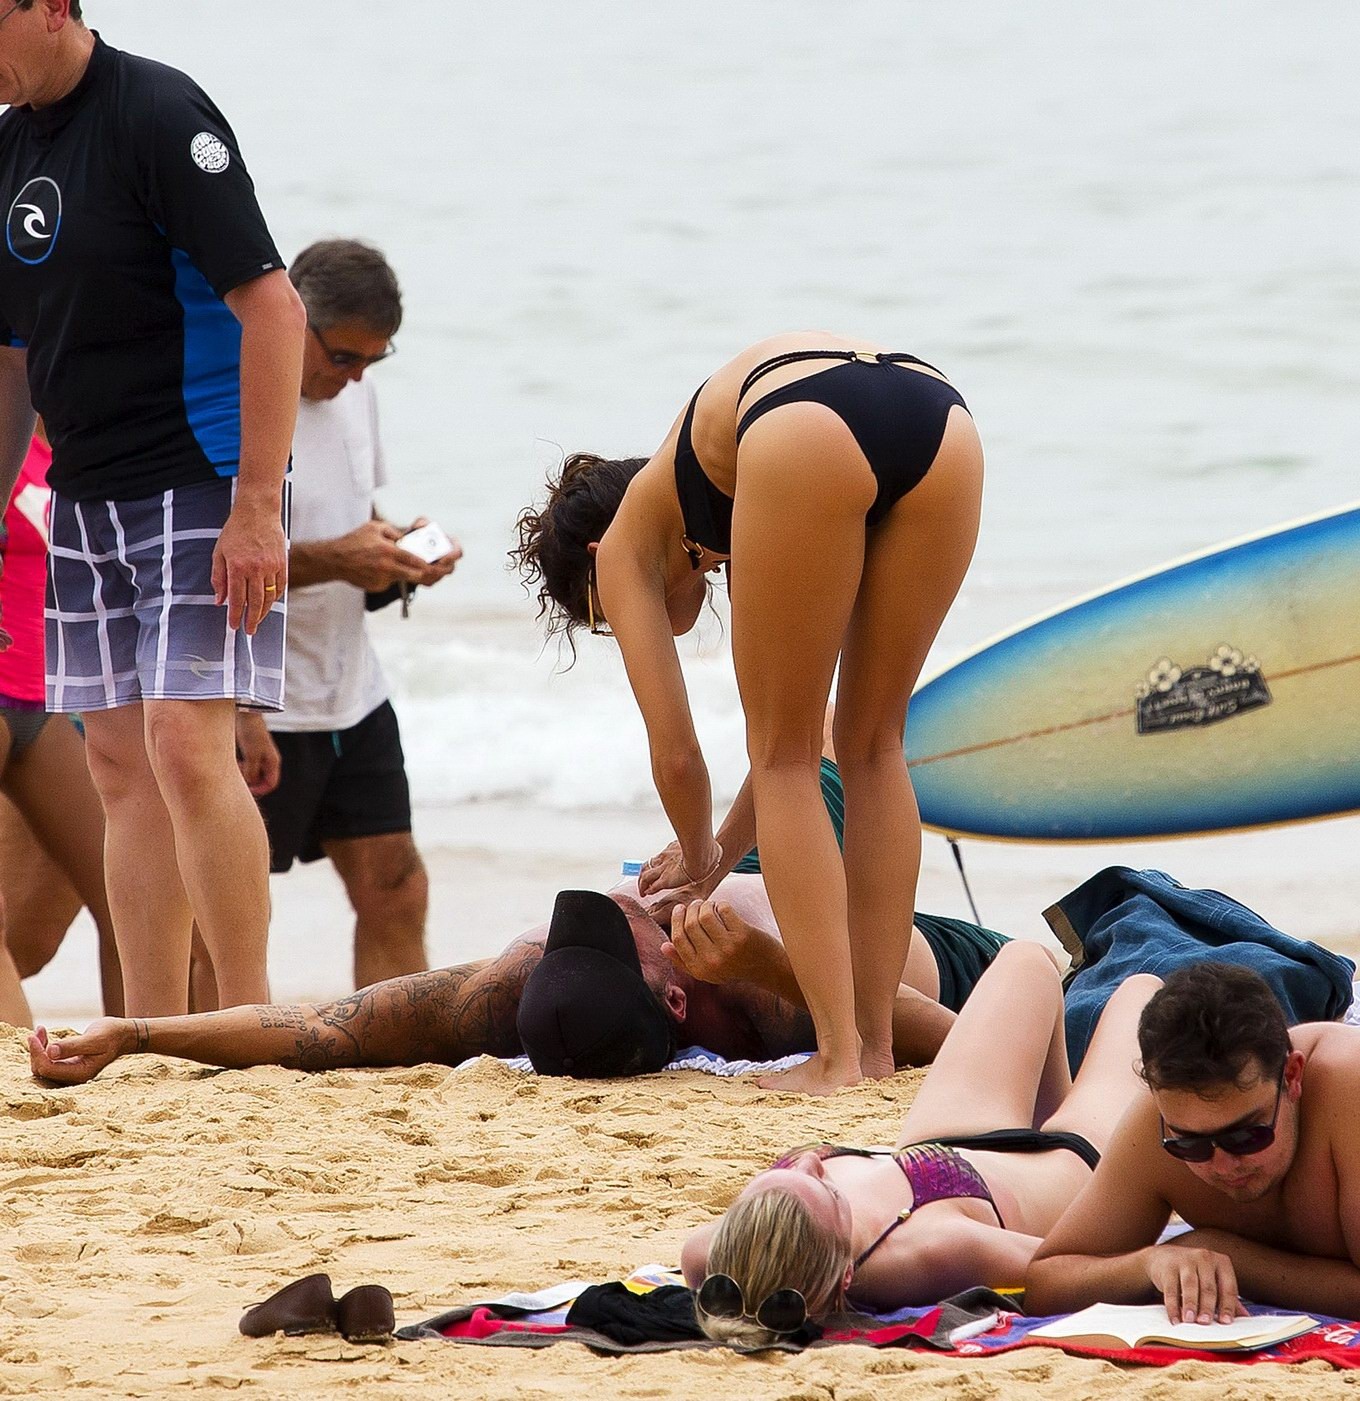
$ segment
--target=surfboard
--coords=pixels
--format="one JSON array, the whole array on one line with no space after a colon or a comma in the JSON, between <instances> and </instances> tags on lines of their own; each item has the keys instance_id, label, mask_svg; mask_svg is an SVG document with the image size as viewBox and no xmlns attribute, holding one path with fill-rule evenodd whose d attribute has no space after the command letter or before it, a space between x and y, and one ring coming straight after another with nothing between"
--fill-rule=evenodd
<instances>
[{"instance_id":1,"label":"surfboard","mask_svg":"<svg viewBox=\"0 0 1360 1401\"><path fill-rule=\"evenodd\" d=\"M951 835L1023 841L1146 839L1290 823L1360 810L1360 502L1197 553L1073 601L985 643L920 686L912 698L904 743L924 824Z\"/></svg>"}]
</instances>

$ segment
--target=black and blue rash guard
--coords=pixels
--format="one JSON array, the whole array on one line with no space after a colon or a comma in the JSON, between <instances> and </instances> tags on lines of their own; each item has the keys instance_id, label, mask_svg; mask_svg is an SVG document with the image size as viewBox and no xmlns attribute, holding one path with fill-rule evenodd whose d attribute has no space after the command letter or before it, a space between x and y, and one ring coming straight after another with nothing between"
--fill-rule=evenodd
<instances>
[{"instance_id":1,"label":"black and blue rash guard","mask_svg":"<svg viewBox=\"0 0 1360 1401\"><path fill-rule=\"evenodd\" d=\"M0 344L26 347L29 390L54 447L50 485L71 500L133 499L237 471L240 445L239 324L221 298L232 289L283 266L261 213L232 131L214 104L188 76L159 63L118 51L97 38L88 68L73 92L45 109L12 108L0 116L0 210L7 211L4 248L0 250Z\"/></svg>"}]
</instances>

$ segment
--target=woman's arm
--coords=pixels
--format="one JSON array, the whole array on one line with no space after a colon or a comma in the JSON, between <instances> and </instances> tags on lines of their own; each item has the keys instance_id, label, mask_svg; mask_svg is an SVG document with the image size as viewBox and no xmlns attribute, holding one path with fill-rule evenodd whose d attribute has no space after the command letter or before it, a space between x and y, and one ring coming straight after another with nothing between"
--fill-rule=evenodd
<instances>
[{"instance_id":1,"label":"woman's arm","mask_svg":"<svg viewBox=\"0 0 1360 1401\"><path fill-rule=\"evenodd\" d=\"M697 1289L707 1275L707 1262L712 1239L718 1228L719 1222L712 1222L698 1229L688 1237L682 1249L681 1260L681 1268L687 1283L691 1289Z\"/></svg>"},{"instance_id":2,"label":"woman's arm","mask_svg":"<svg viewBox=\"0 0 1360 1401\"><path fill-rule=\"evenodd\" d=\"M26 368L26 351L20 347L0 346L0 516L4 513L26 456L33 434L35 416L30 402Z\"/></svg>"},{"instance_id":3,"label":"woman's arm","mask_svg":"<svg viewBox=\"0 0 1360 1401\"><path fill-rule=\"evenodd\" d=\"M30 402L26 371L26 352L22 349L0 345L0 518L4 515L31 441L35 419ZM0 650L7 648L11 640L0 623ZM0 570L3 570L3 556L0 552ZM5 543L0 534L0 548Z\"/></svg>"},{"instance_id":4,"label":"woman's arm","mask_svg":"<svg viewBox=\"0 0 1360 1401\"><path fill-rule=\"evenodd\" d=\"M884 1309L932 1304L973 1286L1004 1288L1021 1285L1030 1261L1040 1243L1040 1238L952 1215L937 1224L916 1216L896 1230L851 1281L850 1291L856 1302Z\"/></svg>"},{"instance_id":5,"label":"woman's arm","mask_svg":"<svg viewBox=\"0 0 1360 1401\"><path fill-rule=\"evenodd\" d=\"M713 865L718 854L712 833L712 798L708 772L696 736L683 677L665 605L662 580L624 547L610 548L612 542L605 541L597 554L597 573L602 608L619 643L628 677L646 727L654 782L663 807L680 844L684 865L691 877L702 877Z\"/></svg>"}]
</instances>

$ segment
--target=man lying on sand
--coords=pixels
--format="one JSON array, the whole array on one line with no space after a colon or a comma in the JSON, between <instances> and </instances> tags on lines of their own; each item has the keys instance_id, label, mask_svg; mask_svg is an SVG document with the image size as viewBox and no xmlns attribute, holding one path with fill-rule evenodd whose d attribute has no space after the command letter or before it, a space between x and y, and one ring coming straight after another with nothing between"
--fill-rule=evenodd
<instances>
[{"instance_id":1,"label":"man lying on sand","mask_svg":"<svg viewBox=\"0 0 1360 1401\"><path fill-rule=\"evenodd\" d=\"M1192 1322L1228 1321L1239 1312L1239 1299L1351 1318L1360 1316L1360 1087L1360 1030L1326 1022L1288 1028L1275 998L1264 980L1245 968L1205 962L1173 973L1143 1011L1138 1033L1145 1090L1125 1116L1094 1175L1040 1246L1027 1275L1025 1305L1031 1313L1054 1314L1101 1302L1145 1302L1161 1296L1171 1319ZM1156 1244L1173 1211L1193 1228L1163 1245Z\"/></svg>"},{"instance_id":2,"label":"man lying on sand","mask_svg":"<svg viewBox=\"0 0 1360 1401\"><path fill-rule=\"evenodd\" d=\"M480 1054L511 1056L527 1052L540 1071L589 1078L659 1070L677 1046L699 1045L728 1059L766 1060L815 1048L812 1031L759 874L732 874L719 886L713 900L677 907L666 931L636 898L636 881L625 882L607 896L592 892L562 892L551 923L522 935L495 959L386 980L332 1003L285 1006L240 1006L217 1012L156 1019L100 1019L84 1033L54 1040L41 1027L29 1040L34 1075L65 1084L83 1083L124 1054L150 1052L235 1068L268 1063L309 1070L460 1062ZM929 1062L952 1024L956 1009L1006 940L1004 936L961 922L919 914L906 977L897 999L894 1051L901 1066Z\"/></svg>"}]
</instances>

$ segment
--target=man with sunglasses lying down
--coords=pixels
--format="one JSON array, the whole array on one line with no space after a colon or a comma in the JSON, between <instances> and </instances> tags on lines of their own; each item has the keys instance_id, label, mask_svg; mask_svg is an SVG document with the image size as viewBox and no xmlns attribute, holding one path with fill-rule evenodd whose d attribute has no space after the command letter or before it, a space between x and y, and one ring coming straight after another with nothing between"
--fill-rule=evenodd
<instances>
[{"instance_id":1,"label":"man with sunglasses lying down","mask_svg":"<svg viewBox=\"0 0 1360 1401\"><path fill-rule=\"evenodd\" d=\"M1024 1305L1031 1314L1051 1314L1106 1303L1164 1301L1169 1317L1181 1322L1227 1322L1239 1312L1239 1299L1354 1319L1360 1311L1360 1029L1326 1022L1288 1027L1272 990L1253 971L1219 963L1201 963L1172 973L1141 1014L1138 1036L1145 1090L1121 1121L1094 1175L1046 1238L1028 1270ZM1191 1227L1187 1234L1156 1244L1173 1212Z\"/></svg>"}]
</instances>

